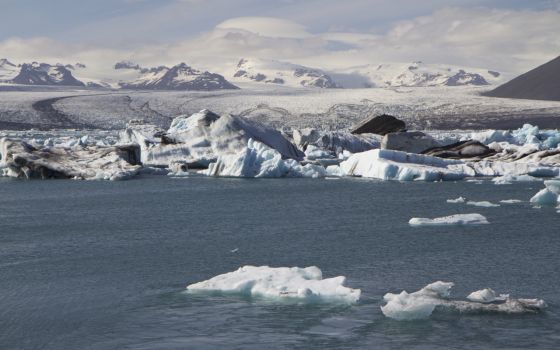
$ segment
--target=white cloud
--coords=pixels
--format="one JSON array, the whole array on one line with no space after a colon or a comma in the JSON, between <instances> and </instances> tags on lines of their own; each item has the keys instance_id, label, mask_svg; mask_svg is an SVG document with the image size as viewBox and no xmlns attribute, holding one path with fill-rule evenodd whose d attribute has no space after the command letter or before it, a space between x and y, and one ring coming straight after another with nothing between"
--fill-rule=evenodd
<instances>
[{"instance_id":1,"label":"white cloud","mask_svg":"<svg viewBox=\"0 0 560 350\"><path fill-rule=\"evenodd\" d=\"M172 64L183 61L205 69L221 71L225 64L232 64L242 57L270 58L326 68L340 68L358 65L396 61L403 62L419 60L432 63L443 63L491 69L506 72L519 73L560 55L560 13L551 9L546 11L446 8L425 16L395 23L385 33L359 32L333 32L311 33L303 25L284 19L265 17L248 17L234 18L221 22L211 31L180 40L137 44L131 47L117 49L102 45L65 44L46 38L24 39L10 39L0 42L0 52L17 62L36 60L68 62L82 61L91 66L110 69L117 60L132 59L143 65Z\"/></svg>"},{"instance_id":2,"label":"white cloud","mask_svg":"<svg viewBox=\"0 0 560 350\"><path fill-rule=\"evenodd\" d=\"M232 31L239 30L251 32L264 37L289 38L307 38L311 36L306 30L304 26L295 22L283 19L268 17L240 17L227 20L217 25L216 29L228 30Z\"/></svg>"}]
</instances>

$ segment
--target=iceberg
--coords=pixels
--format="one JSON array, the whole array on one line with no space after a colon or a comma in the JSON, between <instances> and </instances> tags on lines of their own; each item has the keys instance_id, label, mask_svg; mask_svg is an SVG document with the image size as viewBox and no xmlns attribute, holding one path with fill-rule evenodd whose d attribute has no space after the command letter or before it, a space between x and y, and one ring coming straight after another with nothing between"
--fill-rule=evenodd
<instances>
[{"instance_id":1,"label":"iceberg","mask_svg":"<svg viewBox=\"0 0 560 350\"><path fill-rule=\"evenodd\" d=\"M547 180L543 182L545 183L544 184L548 190L558 195L560 195L560 180Z\"/></svg>"},{"instance_id":2,"label":"iceberg","mask_svg":"<svg viewBox=\"0 0 560 350\"><path fill-rule=\"evenodd\" d=\"M466 200L463 196L459 197L455 199L449 199L445 202L450 203L465 203L466 201Z\"/></svg>"},{"instance_id":3,"label":"iceberg","mask_svg":"<svg viewBox=\"0 0 560 350\"><path fill-rule=\"evenodd\" d=\"M547 188L540 190L537 194L535 194L530 200L530 202L534 204L539 205L551 206L556 205L560 203L560 196L554 192Z\"/></svg>"},{"instance_id":4,"label":"iceberg","mask_svg":"<svg viewBox=\"0 0 560 350\"><path fill-rule=\"evenodd\" d=\"M444 298L448 298L454 283L438 281L428 285L416 292L408 294L405 290L398 294L389 293L385 294L383 298L387 305L381 306L382 313L387 317L400 321L405 320L415 320L428 318Z\"/></svg>"},{"instance_id":5,"label":"iceberg","mask_svg":"<svg viewBox=\"0 0 560 350\"><path fill-rule=\"evenodd\" d=\"M409 225L414 226L437 226L460 225L474 225L489 224L488 220L481 214L474 213L472 214L459 214L436 218L432 219L428 218L411 218L409 221Z\"/></svg>"},{"instance_id":6,"label":"iceberg","mask_svg":"<svg viewBox=\"0 0 560 350\"><path fill-rule=\"evenodd\" d=\"M308 129L294 130L293 135L294 143L301 149L305 149L310 146L314 146L318 148L338 155L346 151L347 152L355 153L362 152L380 147L381 139L381 135L369 134L361 134L357 135L342 131L320 131L316 129L306 128Z\"/></svg>"},{"instance_id":7,"label":"iceberg","mask_svg":"<svg viewBox=\"0 0 560 350\"><path fill-rule=\"evenodd\" d=\"M482 207L497 207L501 206L499 204L495 204L488 201L467 201L466 204L468 205Z\"/></svg>"},{"instance_id":8,"label":"iceberg","mask_svg":"<svg viewBox=\"0 0 560 350\"><path fill-rule=\"evenodd\" d=\"M450 300L451 289L455 285L450 282L445 282L439 281L428 285L420 290L409 294L405 290L398 294L388 293L383 298L386 304L381 307L382 313L387 317L400 321L426 319L430 317L436 308L441 308L453 311L454 310L463 313L492 313L515 314L537 313L543 311L547 306L543 299L519 299L511 298L508 294L497 295L492 289L488 288L471 293L467 298L469 300Z\"/></svg>"},{"instance_id":9,"label":"iceberg","mask_svg":"<svg viewBox=\"0 0 560 350\"><path fill-rule=\"evenodd\" d=\"M507 174L505 175L493 178L492 181L497 185L513 184L511 183L513 182L525 182L538 181L542 181L541 179L528 175L515 175Z\"/></svg>"},{"instance_id":10,"label":"iceberg","mask_svg":"<svg viewBox=\"0 0 560 350\"><path fill-rule=\"evenodd\" d=\"M325 177L327 173L326 169L322 166L310 164L302 165L295 160L291 159L283 160L281 154L277 151L253 139L249 139L247 147L236 154L229 154L219 156L216 162L210 164L208 169L202 173L209 176L242 177L270 178L289 177L309 177L316 178Z\"/></svg>"},{"instance_id":11,"label":"iceberg","mask_svg":"<svg viewBox=\"0 0 560 350\"><path fill-rule=\"evenodd\" d=\"M470 169L464 165L461 161L444 159L423 155L391 150L374 149L369 151L353 154L346 160L340 164L341 173L347 176L357 176L387 180L410 181L429 181L452 180L459 180L475 174L469 172ZM331 170L331 174L337 171Z\"/></svg>"},{"instance_id":12,"label":"iceberg","mask_svg":"<svg viewBox=\"0 0 560 350\"><path fill-rule=\"evenodd\" d=\"M522 203L522 201L517 199L508 199L506 200L501 200L500 203L509 204Z\"/></svg>"},{"instance_id":13,"label":"iceberg","mask_svg":"<svg viewBox=\"0 0 560 350\"><path fill-rule=\"evenodd\" d=\"M173 120L169 129L165 132L152 126L140 125L129 125L121 135L122 143L134 142L140 144L142 151L142 163L146 166L168 167L172 162L184 162L191 168L207 168L210 163L217 161L218 157L226 155L234 155L246 149L249 139L257 141L277 151L283 159L293 159L299 161L303 159L304 154L278 131L255 121L238 116L228 115L220 116L208 110L203 110L190 116L184 115L177 117Z\"/></svg>"},{"instance_id":14,"label":"iceberg","mask_svg":"<svg viewBox=\"0 0 560 350\"><path fill-rule=\"evenodd\" d=\"M275 268L267 266L244 266L235 271L216 276L208 280L188 285L187 291L193 293L215 293L234 294L252 297L258 297L276 300L294 300L308 302L332 302L355 303L359 300L361 291L344 286L346 280L344 276L323 279L321 270L314 266L304 268L294 267L281 267Z\"/></svg>"},{"instance_id":15,"label":"iceberg","mask_svg":"<svg viewBox=\"0 0 560 350\"><path fill-rule=\"evenodd\" d=\"M77 145L73 147L47 146L34 146L17 139L1 138L0 143L0 173L4 176L28 179L43 179L58 178L96 180L100 179L109 180L121 180L137 175L141 168L139 164L140 156L140 148L136 145L102 146L83 146Z\"/></svg>"},{"instance_id":16,"label":"iceberg","mask_svg":"<svg viewBox=\"0 0 560 350\"><path fill-rule=\"evenodd\" d=\"M521 128L512 131L502 130L488 130L480 132L475 132L470 134L469 138L483 143L489 145L493 143L507 143L515 145L534 145L538 150L556 148L560 143L560 132L557 130L541 130L536 126L525 124Z\"/></svg>"}]
</instances>

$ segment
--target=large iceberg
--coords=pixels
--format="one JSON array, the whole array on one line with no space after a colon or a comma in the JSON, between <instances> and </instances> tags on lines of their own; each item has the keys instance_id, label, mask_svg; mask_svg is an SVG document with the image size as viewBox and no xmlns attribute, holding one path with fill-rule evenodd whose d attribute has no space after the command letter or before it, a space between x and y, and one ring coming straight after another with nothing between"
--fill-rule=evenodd
<instances>
[{"instance_id":1,"label":"large iceberg","mask_svg":"<svg viewBox=\"0 0 560 350\"><path fill-rule=\"evenodd\" d=\"M170 127L166 132L158 131L148 127L135 125L129 125L122 135L122 140L127 143L134 139L142 148L142 163L147 166L155 166L166 167L173 162L185 162L192 168L207 168L210 163L215 162L221 155L234 155L246 149L250 139L260 142L277 151L283 159L303 160L304 154L278 131L255 121L238 116L228 115L221 116L207 110L203 110L190 116L180 116L174 119Z\"/></svg>"},{"instance_id":2,"label":"large iceberg","mask_svg":"<svg viewBox=\"0 0 560 350\"><path fill-rule=\"evenodd\" d=\"M41 179L58 178L84 179L88 180L97 179L114 180L127 179L137 174L141 168L139 164L140 151L138 145L100 146L87 146L77 145L73 147L54 147L33 145L17 139L1 138L0 143L0 171L3 176L28 179L35 178Z\"/></svg>"},{"instance_id":3,"label":"large iceberg","mask_svg":"<svg viewBox=\"0 0 560 350\"><path fill-rule=\"evenodd\" d=\"M468 301L449 299L453 283L439 281L428 285L420 290L409 294L405 290L398 294L388 293L384 296L385 305L381 306L381 310L385 316L400 321L408 320L427 319L438 307L461 312L490 313L518 314L535 313L544 310L547 306L543 300L539 299L520 299L510 298L509 295L497 295L493 290L489 288L471 293L467 298Z\"/></svg>"},{"instance_id":4,"label":"large iceberg","mask_svg":"<svg viewBox=\"0 0 560 350\"><path fill-rule=\"evenodd\" d=\"M361 291L344 286L346 280L344 276L323 279L321 270L315 266L303 268L295 267L282 267L274 268L266 266L244 266L235 271L216 276L208 280L188 285L187 291L201 293L208 292L217 292L227 294L235 294L253 297L261 297L276 300L295 300L309 302L332 302L355 303L359 300Z\"/></svg>"},{"instance_id":5,"label":"large iceberg","mask_svg":"<svg viewBox=\"0 0 560 350\"><path fill-rule=\"evenodd\" d=\"M483 215L475 213L470 214L459 214L436 218L432 219L428 218L411 218L409 221L409 225L414 226L437 226L460 225L474 225L489 224L488 220Z\"/></svg>"},{"instance_id":6,"label":"large iceberg","mask_svg":"<svg viewBox=\"0 0 560 350\"><path fill-rule=\"evenodd\" d=\"M326 172L325 168L319 165L308 164L302 165L294 159L282 159L282 155L277 151L253 139L249 139L247 147L235 154L226 154L219 156L216 162L210 164L207 170L203 172L205 175L214 176L241 177L252 177L259 178L266 177L270 178L291 177L310 177L317 178L326 176Z\"/></svg>"},{"instance_id":7,"label":"large iceberg","mask_svg":"<svg viewBox=\"0 0 560 350\"><path fill-rule=\"evenodd\" d=\"M413 181L413 180L428 181L451 180L459 180L465 177L475 175L461 161L444 159L430 156L408 153L399 151L375 149L368 151L354 154L340 164L340 172L333 169L328 170L331 174L339 172L347 176L357 176L373 178L384 180Z\"/></svg>"}]
</instances>

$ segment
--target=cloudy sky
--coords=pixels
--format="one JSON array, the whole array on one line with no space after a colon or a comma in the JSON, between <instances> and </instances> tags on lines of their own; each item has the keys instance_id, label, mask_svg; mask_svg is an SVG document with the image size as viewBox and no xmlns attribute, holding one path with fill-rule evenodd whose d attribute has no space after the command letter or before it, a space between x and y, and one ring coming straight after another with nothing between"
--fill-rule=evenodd
<instances>
[{"instance_id":1,"label":"cloudy sky","mask_svg":"<svg viewBox=\"0 0 560 350\"><path fill-rule=\"evenodd\" d=\"M321 68L334 69L367 64L418 61L452 64L514 72L520 72L560 55L560 0L272 0L0 0L0 58L6 57L16 62L32 60L54 61L68 63L79 61L95 67L112 66L116 60L129 59L144 65L171 64L183 61L201 68L217 70L244 57L272 58Z\"/></svg>"}]
</instances>

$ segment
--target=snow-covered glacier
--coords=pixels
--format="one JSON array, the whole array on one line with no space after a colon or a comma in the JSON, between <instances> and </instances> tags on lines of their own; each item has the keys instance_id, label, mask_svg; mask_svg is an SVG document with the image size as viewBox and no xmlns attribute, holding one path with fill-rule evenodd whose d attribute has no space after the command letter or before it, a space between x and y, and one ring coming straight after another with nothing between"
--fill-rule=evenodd
<instances>
[{"instance_id":1,"label":"snow-covered glacier","mask_svg":"<svg viewBox=\"0 0 560 350\"><path fill-rule=\"evenodd\" d=\"M244 266L235 271L216 276L208 280L188 285L186 290L191 293L214 293L233 294L265 298L278 301L294 300L302 302L332 302L355 303L360 299L361 289L353 289L345 286L346 277L342 276L324 278L321 270L314 266L304 268L294 267Z\"/></svg>"}]
</instances>

